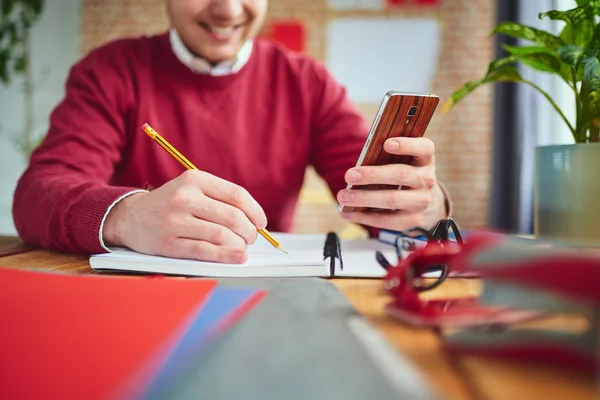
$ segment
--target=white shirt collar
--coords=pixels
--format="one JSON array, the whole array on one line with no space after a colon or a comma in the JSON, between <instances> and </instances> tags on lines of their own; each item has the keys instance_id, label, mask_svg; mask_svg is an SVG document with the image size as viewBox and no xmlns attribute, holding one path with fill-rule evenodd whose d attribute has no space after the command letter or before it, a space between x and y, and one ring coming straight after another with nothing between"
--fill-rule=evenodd
<instances>
[{"instance_id":1,"label":"white shirt collar","mask_svg":"<svg viewBox=\"0 0 600 400\"><path fill-rule=\"evenodd\" d=\"M252 40L248 40L241 48L238 53L236 59L222 62L213 66L205 60L192 54L184 44L179 35L174 28L170 28L170 40L171 46L178 59L196 73L205 74L209 74L213 76L218 76L232 74L238 72L249 60L253 47Z\"/></svg>"}]
</instances>

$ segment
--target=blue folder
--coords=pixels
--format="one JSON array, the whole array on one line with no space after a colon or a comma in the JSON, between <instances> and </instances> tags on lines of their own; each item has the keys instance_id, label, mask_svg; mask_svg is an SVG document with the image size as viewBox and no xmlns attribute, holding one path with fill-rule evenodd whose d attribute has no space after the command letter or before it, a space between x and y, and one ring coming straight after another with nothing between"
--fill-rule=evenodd
<instances>
[{"instance_id":1,"label":"blue folder","mask_svg":"<svg viewBox=\"0 0 600 400\"><path fill-rule=\"evenodd\" d=\"M261 290L250 288L216 287L205 302L199 304L188 322L181 327L182 331L174 344L168 351L167 355L159 351L156 358L152 360L140 374L128 382L121 393L125 396L145 399L156 398L162 398L161 394L170 389L175 385L185 371L196 364L213 341L218 339L224 324L236 311L254 297ZM157 370L153 370L155 363L159 365ZM140 388L140 381L147 386ZM150 377L150 383L145 383Z\"/></svg>"}]
</instances>

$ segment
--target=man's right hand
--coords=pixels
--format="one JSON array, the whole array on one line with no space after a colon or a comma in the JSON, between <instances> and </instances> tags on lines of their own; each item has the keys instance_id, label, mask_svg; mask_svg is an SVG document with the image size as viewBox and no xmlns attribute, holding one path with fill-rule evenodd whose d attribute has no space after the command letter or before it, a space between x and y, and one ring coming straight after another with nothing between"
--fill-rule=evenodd
<instances>
[{"instance_id":1,"label":"man's right hand","mask_svg":"<svg viewBox=\"0 0 600 400\"><path fill-rule=\"evenodd\" d=\"M266 228L267 218L261 207L244 188L205 172L194 170L189 170L155 190L145 193L133 194L118 202L108 214L103 229L103 239L107 246L123 246L142 253L172 257L231 263L243 263L246 259L246 246L256 240L258 229Z\"/></svg>"}]
</instances>

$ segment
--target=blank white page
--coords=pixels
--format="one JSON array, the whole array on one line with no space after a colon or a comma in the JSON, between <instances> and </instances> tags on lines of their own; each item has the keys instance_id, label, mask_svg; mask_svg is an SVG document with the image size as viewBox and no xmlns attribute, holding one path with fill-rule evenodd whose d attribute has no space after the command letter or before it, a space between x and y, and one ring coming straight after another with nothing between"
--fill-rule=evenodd
<instances>
[{"instance_id":1,"label":"blank white page","mask_svg":"<svg viewBox=\"0 0 600 400\"><path fill-rule=\"evenodd\" d=\"M376 251L381 251L388 261L394 266L397 262L397 258L394 246L383 243L376 239L371 239L367 240L341 240L341 249L343 265L343 270L336 272L336 276L345 277L371 277L376 278L385 276L387 272L380 266L375 257Z\"/></svg>"},{"instance_id":2,"label":"blank white page","mask_svg":"<svg viewBox=\"0 0 600 400\"><path fill-rule=\"evenodd\" d=\"M380 241L376 239L371 239L367 240L341 240L343 267L342 271L336 271L336 276L343 277L381 278L386 276L387 272L377 261L375 255L377 251L381 251L390 264L394 266L398 264L398 256L394 246ZM441 273L437 272L428 272L422 276L431 278L439 277Z\"/></svg>"}]
</instances>

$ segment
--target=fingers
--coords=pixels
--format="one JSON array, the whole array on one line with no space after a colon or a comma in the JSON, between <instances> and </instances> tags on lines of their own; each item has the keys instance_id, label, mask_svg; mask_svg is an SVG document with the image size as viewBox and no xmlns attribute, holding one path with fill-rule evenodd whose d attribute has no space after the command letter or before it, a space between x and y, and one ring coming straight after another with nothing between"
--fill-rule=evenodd
<instances>
[{"instance_id":1,"label":"fingers","mask_svg":"<svg viewBox=\"0 0 600 400\"><path fill-rule=\"evenodd\" d=\"M189 218L192 219L205 220L227 228L233 233L237 234L237 239L241 239L247 243L253 243L257 237L257 228L243 211L231 205L218 201L206 196L202 191L195 187L185 187L180 189L171 199L171 204L174 209L178 209L196 218ZM191 224L187 227L181 227L181 229L188 229L197 224ZM192 235L187 237L196 237Z\"/></svg>"},{"instance_id":2,"label":"fingers","mask_svg":"<svg viewBox=\"0 0 600 400\"><path fill-rule=\"evenodd\" d=\"M353 185L384 184L394 185L408 187L414 189L425 189L429 190L435 187L436 183L434 152L434 146L432 141L426 138L393 138L387 140L384 146L385 150L393 154L400 155L407 155L412 156L413 160L411 165L397 163L385 165L373 166L364 166L353 168L347 171L345 177L346 182Z\"/></svg>"},{"instance_id":3,"label":"fingers","mask_svg":"<svg viewBox=\"0 0 600 400\"><path fill-rule=\"evenodd\" d=\"M337 200L344 206L362 207L377 208L389 210L402 210L412 212L417 212L425 210L432 201L432 196L431 191L418 190L395 190L341 190L337 196Z\"/></svg>"},{"instance_id":4,"label":"fingers","mask_svg":"<svg viewBox=\"0 0 600 400\"><path fill-rule=\"evenodd\" d=\"M250 221L245 213L239 209L228 204L217 201L210 198L206 198L204 206L193 208L191 211L194 216L198 218L213 222L217 224L228 228L242 238L246 243L250 244L255 242L257 237L257 227Z\"/></svg>"},{"instance_id":5,"label":"fingers","mask_svg":"<svg viewBox=\"0 0 600 400\"><path fill-rule=\"evenodd\" d=\"M367 226L386 229L391 229L400 231L417 226L423 226L423 213L414 213L402 211L383 211L381 212L362 212L342 213L341 216L346 221Z\"/></svg>"},{"instance_id":6,"label":"fingers","mask_svg":"<svg viewBox=\"0 0 600 400\"><path fill-rule=\"evenodd\" d=\"M165 221L163 228L166 234L162 242L162 254L167 256L180 258L229 263L243 263L246 259L246 242L239 236L226 227L215 223L195 218L189 215L170 218Z\"/></svg>"},{"instance_id":7,"label":"fingers","mask_svg":"<svg viewBox=\"0 0 600 400\"><path fill-rule=\"evenodd\" d=\"M188 214L189 215L178 215L166 220L163 227L164 231L170 234L164 237L185 238L198 241L205 241L218 246L225 246L245 251L247 244L245 240L227 227L213 222L196 218ZM169 248L169 243L165 243L165 247Z\"/></svg>"},{"instance_id":8,"label":"fingers","mask_svg":"<svg viewBox=\"0 0 600 400\"><path fill-rule=\"evenodd\" d=\"M266 227L267 219L265 214L262 208L254 198L242 187L203 171L191 170L182 175L184 180L186 180L200 188L205 195L213 199L230 205L241 210L256 228L261 229Z\"/></svg>"},{"instance_id":9,"label":"fingers","mask_svg":"<svg viewBox=\"0 0 600 400\"><path fill-rule=\"evenodd\" d=\"M247 260L247 255L245 251L240 249L226 246L219 246L205 241L201 241L184 238L176 238L163 254L168 257L190 259L224 263L241 264Z\"/></svg>"},{"instance_id":10,"label":"fingers","mask_svg":"<svg viewBox=\"0 0 600 400\"><path fill-rule=\"evenodd\" d=\"M432 164L435 151L434 144L430 139L422 137L418 138L411 138L397 137L388 139L384 144L384 150L390 154L414 156L412 165L419 166Z\"/></svg>"},{"instance_id":11,"label":"fingers","mask_svg":"<svg viewBox=\"0 0 600 400\"><path fill-rule=\"evenodd\" d=\"M366 166L349 169L345 176L346 182L355 185L378 184L388 184L392 185L405 186L416 189L423 188L430 189L434 187L436 183L435 169L433 166L417 167L411 165L401 164L390 164L378 166Z\"/></svg>"}]
</instances>

